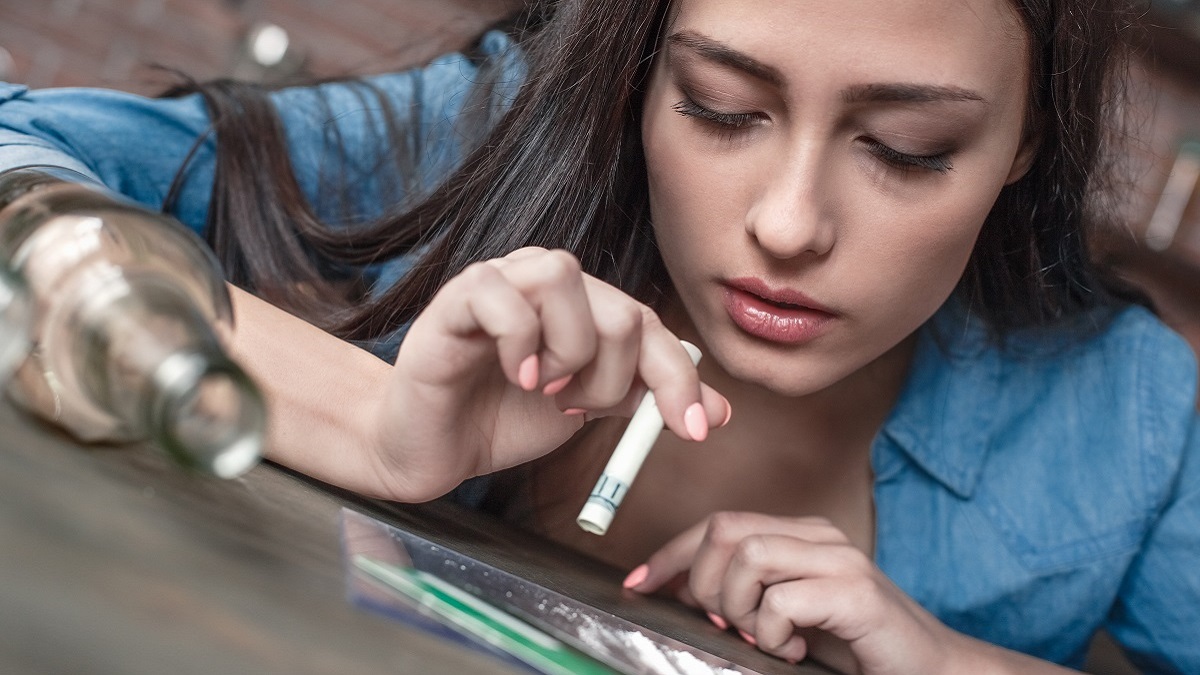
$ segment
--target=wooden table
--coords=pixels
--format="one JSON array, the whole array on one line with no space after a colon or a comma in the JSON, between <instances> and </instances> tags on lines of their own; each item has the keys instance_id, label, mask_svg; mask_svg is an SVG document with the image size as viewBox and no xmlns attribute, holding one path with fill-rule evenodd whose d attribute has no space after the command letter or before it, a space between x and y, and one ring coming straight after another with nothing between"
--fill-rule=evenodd
<instances>
[{"instance_id":1,"label":"wooden table","mask_svg":"<svg viewBox=\"0 0 1200 675\"><path fill-rule=\"evenodd\" d=\"M794 667L758 652L679 605L621 592L620 572L450 504L403 506L371 501L320 484L265 463L238 480L224 481L184 473L148 447L85 448L20 416L6 404L0 406L0 673L172 674L279 673L503 673L515 671L490 657L355 607L346 598L346 571L340 546L339 513L348 506L713 654L764 673L827 672L812 666Z\"/></svg>"}]
</instances>

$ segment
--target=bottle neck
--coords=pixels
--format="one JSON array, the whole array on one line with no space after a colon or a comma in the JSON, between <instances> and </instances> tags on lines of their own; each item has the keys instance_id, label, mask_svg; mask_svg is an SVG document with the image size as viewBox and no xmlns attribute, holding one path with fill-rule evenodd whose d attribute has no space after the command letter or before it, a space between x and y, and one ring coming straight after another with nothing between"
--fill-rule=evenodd
<instances>
[{"instance_id":1,"label":"bottle neck","mask_svg":"<svg viewBox=\"0 0 1200 675\"><path fill-rule=\"evenodd\" d=\"M99 406L123 421L133 437L150 438L184 464L225 478L237 475L251 467L259 458L265 430L265 412L262 399L244 372L223 353L210 322L198 312L185 293L174 285L152 276L116 278L92 298L77 316L78 328L74 352L79 355L80 383Z\"/></svg>"},{"instance_id":2,"label":"bottle neck","mask_svg":"<svg viewBox=\"0 0 1200 675\"><path fill-rule=\"evenodd\" d=\"M31 326L33 317L28 295L28 290L20 278L10 272L4 265L0 263L0 387L4 386L13 369L28 352L30 345Z\"/></svg>"},{"instance_id":3,"label":"bottle neck","mask_svg":"<svg viewBox=\"0 0 1200 675\"><path fill-rule=\"evenodd\" d=\"M262 401L243 371L220 353L182 350L174 353L160 364L152 376L152 394L145 415L147 429L152 439L182 463L223 478L240 475L257 463L261 456L264 413Z\"/></svg>"}]
</instances>

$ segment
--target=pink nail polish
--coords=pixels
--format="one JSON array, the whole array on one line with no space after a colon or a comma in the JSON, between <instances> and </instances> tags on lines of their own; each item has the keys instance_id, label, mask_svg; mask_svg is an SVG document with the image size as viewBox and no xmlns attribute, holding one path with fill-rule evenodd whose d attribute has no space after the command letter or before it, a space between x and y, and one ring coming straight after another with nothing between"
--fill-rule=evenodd
<instances>
[{"instance_id":1,"label":"pink nail polish","mask_svg":"<svg viewBox=\"0 0 1200 675\"><path fill-rule=\"evenodd\" d=\"M569 408L562 411L564 415L572 416L585 414L587 412L585 409L577 408Z\"/></svg>"},{"instance_id":2,"label":"pink nail polish","mask_svg":"<svg viewBox=\"0 0 1200 675\"><path fill-rule=\"evenodd\" d=\"M649 568L645 563L632 570L622 583L622 586L627 589L632 589L644 582L648 576L649 572Z\"/></svg>"},{"instance_id":3,"label":"pink nail polish","mask_svg":"<svg viewBox=\"0 0 1200 675\"><path fill-rule=\"evenodd\" d=\"M694 441L701 441L705 440L708 434L708 425L706 413L702 405L697 402L688 407L685 412L684 419L686 429Z\"/></svg>"},{"instance_id":4,"label":"pink nail polish","mask_svg":"<svg viewBox=\"0 0 1200 675\"><path fill-rule=\"evenodd\" d=\"M563 390L569 383L574 375L567 375L567 376L557 379L547 384L543 389L543 394L549 396L555 395Z\"/></svg>"},{"instance_id":5,"label":"pink nail polish","mask_svg":"<svg viewBox=\"0 0 1200 675\"><path fill-rule=\"evenodd\" d=\"M537 354L532 354L522 361L518 370L518 382L522 389L526 391L532 391L536 388L539 377L539 363Z\"/></svg>"},{"instance_id":6,"label":"pink nail polish","mask_svg":"<svg viewBox=\"0 0 1200 675\"><path fill-rule=\"evenodd\" d=\"M739 629L738 632L741 637L749 644L753 646L757 646L757 642L754 637L743 630Z\"/></svg>"},{"instance_id":7,"label":"pink nail polish","mask_svg":"<svg viewBox=\"0 0 1200 675\"><path fill-rule=\"evenodd\" d=\"M712 612L708 612L707 615L710 621L717 627L722 630L726 630L728 627L728 623L720 616Z\"/></svg>"}]
</instances>

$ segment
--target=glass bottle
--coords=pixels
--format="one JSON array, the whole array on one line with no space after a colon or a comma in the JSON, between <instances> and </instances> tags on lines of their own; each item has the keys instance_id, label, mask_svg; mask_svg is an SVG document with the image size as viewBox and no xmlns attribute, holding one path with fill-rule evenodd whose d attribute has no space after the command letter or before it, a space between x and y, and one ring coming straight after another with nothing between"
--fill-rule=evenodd
<instances>
[{"instance_id":1,"label":"glass bottle","mask_svg":"<svg viewBox=\"0 0 1200 675\"><path fill-rule=\"evenodd\" d=\"M9 392L18 404L88 442L150 440L182 464L223 477L238 476L258 462L264 438L265 412L262 396L239 366L228 357L221 342L232 326L232 304L215 258L197 237L178 222L119 197L81 174L54 167L33 167L0 173L0 259L25 277L33 302L33 349L10 383Z\"/></svg>"},{"instance_id":2,"label":"glass bottle","mask_svg":"<svg viewBox=\"0 0 1200 675\"><path fill-rule=\"evenodd\" d=\"M0 263L0 388L5 385L14 368L28 353L32 319L28 294L28 289L21 279L6 265Z\"/></svg>"}]
</instances>

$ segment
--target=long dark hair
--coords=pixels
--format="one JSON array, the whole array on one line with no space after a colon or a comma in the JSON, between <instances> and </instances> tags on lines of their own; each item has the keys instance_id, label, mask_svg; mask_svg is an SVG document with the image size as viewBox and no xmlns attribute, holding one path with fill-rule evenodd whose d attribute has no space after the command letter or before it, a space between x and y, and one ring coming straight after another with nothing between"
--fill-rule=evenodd
<instances>
[{"instance_id":1,"label":"long dark hair","mask_svg":"<svg viewBox=\"0 0 1200 675\"><path fill-rule=\"evenodd\" d=\"M530 245L567 249L577 255L586 271L653 305L670 285L651 234L639 122L645 84L671 0L534 1L515 25L531 71L511 109L497 121L480 117L492 128L450 177L416 205L407 205L363 227L326 227L306 203L289 166L280 122L263 90L224 82L193 86L206 97L216 132L217 168L206 233L232 280L301 312L324 317L324 325L347 339L375 339L414 318L443 283L471 263ZM958 292L997 334L1129 300L1134 295L1089 255L1088 237L1105 219L1094 198L1106 188L1106 153L1121 88L1123 37L1135 20L1119 0L1014 0L1030 35L1032 84L1027 123L1041 145L1027 175L1004 189L987 219ZM383 294L367 299L349 271L401 255L415 256L409 274Z\"/></svg>"}]
</instances>

